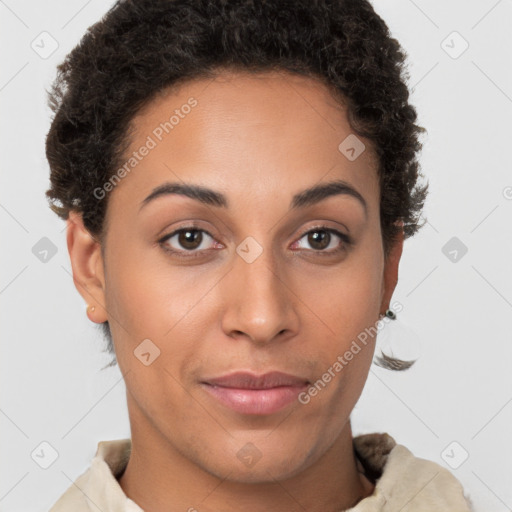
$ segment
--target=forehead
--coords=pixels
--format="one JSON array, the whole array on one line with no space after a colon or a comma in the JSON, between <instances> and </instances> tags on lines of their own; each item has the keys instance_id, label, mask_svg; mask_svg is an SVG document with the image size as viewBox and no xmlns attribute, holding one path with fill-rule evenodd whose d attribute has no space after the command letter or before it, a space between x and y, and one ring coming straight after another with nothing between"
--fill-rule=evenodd
<instances>
[{"instance_id":1,"label":"forehead","mask_svg":"<svg viewBox=\"0 0 512 512\"><path fill-rule=\"evenodd\" d=\"M377 160L370 141L355 135L348 122L346 106L335 99L326 86L316 79L283 72L268 72L256 74L226 71L214 78L193 80L165 90L145 106L132 121L133 134L125 163L132 160L123 179L115 189L111 199L129 194L133 199L148 195L154 187L166 181L200 183L208 187L226 191L226 195L245 195L249 189L253 197L259 196L263 202L269 193L284 193L284 188L289 189L290 195L323 180L338 178L345 179L371 196L377 196Z\"/></svg>"}]
</instances>

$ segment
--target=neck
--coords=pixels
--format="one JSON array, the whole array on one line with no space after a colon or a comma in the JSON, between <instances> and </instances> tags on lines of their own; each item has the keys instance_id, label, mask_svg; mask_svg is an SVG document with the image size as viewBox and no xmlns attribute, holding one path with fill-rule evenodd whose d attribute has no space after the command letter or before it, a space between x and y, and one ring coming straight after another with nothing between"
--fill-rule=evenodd
<instances>
[{"instance_id":1,"label":"neck","mask_svg":"<svg viewBox=\"0 0 512 512\"><path fill-rule=\"evenodd\" d=\"M269 473L269 481L261 483L243 483L230 480L229 475L223 479L208 472L181 454L178 447L174 446L171 440L163 436L144 416L137 408L130 410L132 450L126 469L119 479L119 483L125 494L142 508L154 512L196 511L203 512L221 511L226 512L238 512L242 506L248 512L305 512L333 512L348 509L373 492L374 486L362 473L362 468L354 455L350 420L345 426L329 450L318 460L299 474L285 480L273 480Z\"/></svg>"}]
</instances>

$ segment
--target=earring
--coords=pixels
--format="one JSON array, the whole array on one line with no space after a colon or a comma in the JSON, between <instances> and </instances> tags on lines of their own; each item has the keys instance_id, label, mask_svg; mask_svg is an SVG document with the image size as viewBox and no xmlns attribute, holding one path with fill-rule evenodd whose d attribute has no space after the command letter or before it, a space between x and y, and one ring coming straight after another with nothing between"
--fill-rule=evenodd
<instances>
[{"instance_id":1,"label":"earring","mask_svg":"<svg viewBox=\"0 0 512 512\"><path fill-rule=\"evenodd\" d=\"M398 371L402 371L411 367L420 355L420 340L418 334L403 321L397 319L397 315L393 310L389 309L381 316L379 330L377 335L376 350L377 355L373 359L374 364L386 369Z\"/></svg>"},{"instance_id":2,"label":"earring","mask_svg":"<svg viewBox=\"0 0 512 512\"><path fill-rule=\"evenodd\" d=\"M87 311L92 313L93 312L95 311L95 306L88 305L87 307Z\"/></svg>"}]
</instances>

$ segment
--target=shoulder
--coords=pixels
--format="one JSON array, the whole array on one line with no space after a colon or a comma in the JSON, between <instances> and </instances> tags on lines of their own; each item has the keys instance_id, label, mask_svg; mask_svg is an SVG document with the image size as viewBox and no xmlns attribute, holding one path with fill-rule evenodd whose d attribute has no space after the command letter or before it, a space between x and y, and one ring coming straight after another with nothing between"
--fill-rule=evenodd
<instances>
[{"instance_id":1,"label":"shoulder","mask_svg":"<svg viewBox=\"0 0 512 512\"><path fill-rule=\"evenodd\" d=\"M86 483L89 478L90 468L86 472L81 474L75 481L60 497L52 507L49 512L63 512L72 510L79 512L89 510L86 498L81 490L87 487Z\"/></svg>"},{"instance_id":2,"label":"shoulder","mask_svg":"<svg viewBox=\"0 0 512 512\"><path fill-rule=\"evenodd\" d=\"M471 501L465 494L462 485L450 471L442 466L432 461L417 457L408 449L404 446L396 443L392 437L384 433L362 435L354 438L354 449L368 476L375 481L375 488L372 495L362 500L353 510L358 512L369 511L379 511L386 512L394 510L425 512L435 510L445 510L453 512L473 512Z\"/></svg>"},{"instance_id":3,"label":"shoulder","mask_svg":"<svg viewBox=\"0 0 512 512\"><path fill-rule=\"evenodd\" d=\"M119 439L108 441L102 441L98 443L96 455L93 459L89 468L77 478L52 507L49 512L85 512L116 509L131 512L142 512L140 508L126 496L116 478L124 469L128 461L131 448L131 439Z\"/></svg>"}]
</instances>

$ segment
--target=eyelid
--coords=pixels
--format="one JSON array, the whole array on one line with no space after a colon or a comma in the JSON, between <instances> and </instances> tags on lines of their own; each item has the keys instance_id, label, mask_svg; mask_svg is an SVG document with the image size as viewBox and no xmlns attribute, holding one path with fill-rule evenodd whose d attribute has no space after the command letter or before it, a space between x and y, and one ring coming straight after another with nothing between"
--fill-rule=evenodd
<instances>
[{"instance_id":1,"label":"eyelid","mask_svg":"<svg viewBox=\"0 0 512 512\"><path fill-rule=\"evenodd\" d=\"M313 226L308 227L305 231L303 231L299 238L301 238L312 231L319 230L326 231L337 235L341 237L349 243L352 243L352 237L347 233L344 233L337 228L331 227L325 224L318 224ZM348 232L348 228L346 228Z\"/></svg>"},{"instance_id":2,"label":"eyelid","mask_svg":"<svg viewBox=\"0 0 512 512\"><path fill-rule=\"evenodd\" d=\"M294 244L301 240L303 237L311 232L320 231L324 231L334 235L338 237L341 241L341 246L334 249L326 250L318 250L310 249L305 251L311 253L312 253L316 256L327 257L334 256L347 250L353 245L354 245L354 241L351 236L343 232L338 229L325 225L320 224L315 226L310 227L301 234L293 244Z\"/></svg>"},{"instance_id":3,"label":"eyelid","mask_svg":"<svg viewBox=\"0 0 512 512\"><path fill-rule=\"evenodd\" d=\"M194 221L190 221L190 222L183 225L174 229L169 233L164 235L157 240L157 243L161 244L165 243L169 239L183 231L190 230L197 231L205 233L214 240L216 240L215 236L214 236L207 230L197 225ZM188 252L187 250L183 252Z\"/></svg>"},{"instance_id":4,"label":"eyelid","mask_svg":"<svg viewBox=\"0 0 512 512\"><path fill-rule=\"evenodd\" d=\"M166 251L179 257L192 258L200 256L211 249L195 250L188 251L184 249L180 250L172 249L165 245L166 241L183 231L192 230L205 233L217 243L221 243L207 230L199 226L197 222L193 221L189 221L183 225L176 228L171 232L163 236L158 240L158 244ZM305 229L292 244L294 244L301 240L305 235L315 231L325 231L338 237L341 241L341 247L336 249L322 250L306 249L307 252L311 252L317 255L321 255L325 256L334 255L346 249L353 244L353 240L351 236L325 224L318 223Z\"/></svg>"}]
</instances>

